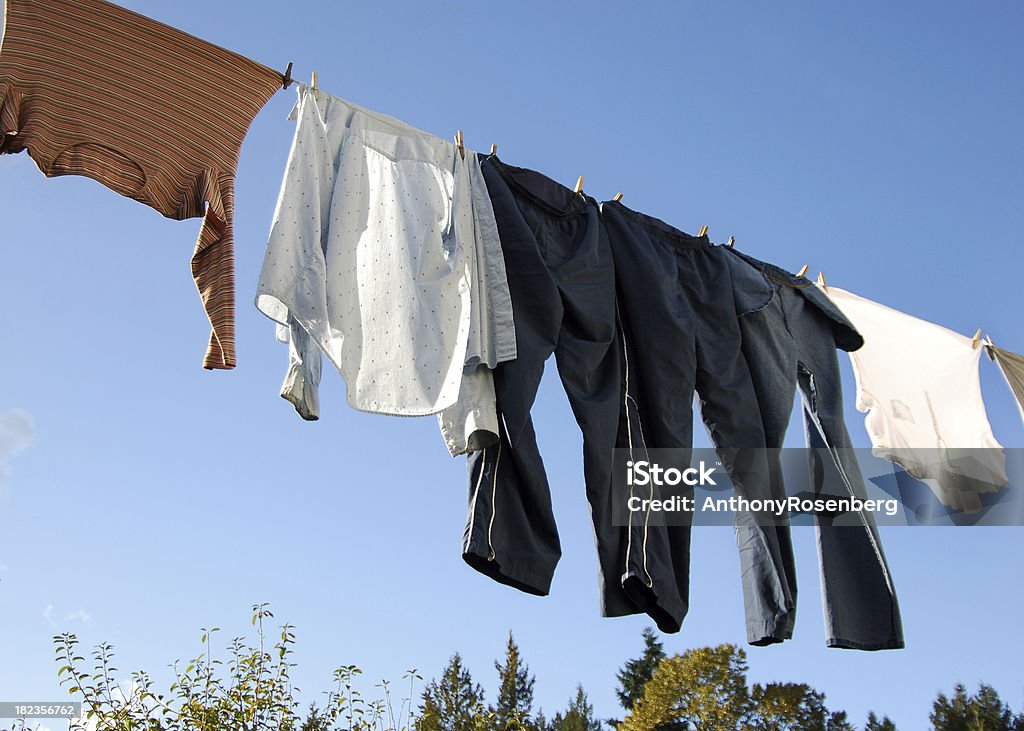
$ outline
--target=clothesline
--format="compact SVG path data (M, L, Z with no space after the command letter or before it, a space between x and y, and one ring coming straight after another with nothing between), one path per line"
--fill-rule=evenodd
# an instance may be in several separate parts
M283 76L283 89L287 89L296 80L292 78L292 71L293 65L290 61ZM459 150L464 159L465 153L463 130L458 130L453 138ZM574 189L575 193L583 193L584 176L580 175ZM318 72L313 71L310 86L314 91L318 91ZM972 338L972 347L976 349L983 331L980 327ZM823 272L818 272L818 284L827 291L827 283ZM809 265L805 264L796 276L803 277L807 272ZM623 198L623 192L617 192L612 200L619 203ZM496 154L498 145L492 143L489 154L492 156ZM731 234L726 245L730 247L734 247L735 239ZM708 232L708 226L702 226L698 235L703 236Z

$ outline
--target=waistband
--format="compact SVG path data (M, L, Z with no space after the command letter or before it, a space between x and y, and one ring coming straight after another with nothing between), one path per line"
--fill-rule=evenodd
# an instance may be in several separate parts
M800 277L776 265L759 260L732 247L727 247L734 254L761 271L773 280L783 284L795 287L802 288L812 285L812 281L806 277Z
M584 194L579 194L542 174L532 170L505 164L494 154L480 160L481 166L488 165L498 172L515 193L525 198L538 208L552 216L567 217L577 215L589 206L597 204L596 200Z
M773 282L798 290L805 300L817 307L830 321L836 346L845 351L855 351L863 345L863 338L853 325L827 295L822 292L807 277L799 277L775 265L757 259L730 247L724 247L751 266L759 270Z
M616 201L606 201L601 204L602 212L607 208L611 209L640 226L649 234L658 240L671 245L680 250L688 250L710 248L714 246L707 235L695 236L686 233L654 217L635 211Z

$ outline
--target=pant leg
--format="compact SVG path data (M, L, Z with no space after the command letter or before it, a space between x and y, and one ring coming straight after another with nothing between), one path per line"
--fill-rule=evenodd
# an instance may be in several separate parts
M771 301L765 306L742 315L740 321L744 355L747 361L758 402L768 451L771 493L774 498L782 500L787 496L781 458L781 450L790 421L797 385L796 345L785 323L780 294L776 285ZM765 623L775 622L774 628L767 628L765 638L769 643L791 639L795 623L798 592L794 552L788 518L781 518L774 527L775 537L779 545L792 605L791 610L780 618L762 617ZM741 565L741 571L746 572L750 570L747 565Z
M685 511L677 514L675 522L653 519L649 512L631 512L625 534L627 558L621 580L623 588L633 601L654 620L660 630L667 633L678 632L689 609L690 544L693 514ZM692 384L687 388L685 376L681 373L678 391L691 394L685 409L658 409L657 394L665 395L663 390L649 387L644 373L652 364L639 358L647 349L632 347L625 329L619 328L623 345L623 401L617 447L628 451L628 460L657 462L649 453L649 448L662 449L667 445L690 444L692 437ZM657 497L656 488L649 486L631 488L631 493L642 500ZM675 446L672 451L680 464L689 464L692 456L691 448ZM694 488L682 485L672 489L679 497L693 499ZM686 413L685 425L680 419L671 429L670 424ZM684 361L685 345L678 350L678 357Z
M643 227L637 225L634 213L617 203L603 203L602 213L614 256L619 304L623 381L617 448L629 450L633 460L647 459L647 449L674 449L688 451L692 446L693 404L695 365L693 314L687 301L680 299L677 278L676 250L650 237ZM649 515L630 513L630 525L625 528L626 559L621 569L621 584L634 603L649 615L663 632L678 632L688 610L690 545L690 525L649 525Z
M541 252L536 233L537 221L530 218L530 210L523 211L512 190L491 166L482 166L499 230L513 310L516 335L517 359L498 364L493 373L499 422L500 444L470 455L467 460L469 475L469 515L463 543L463 559L471 566L496 580L533 594L547 595L553 573L561 554L549 488L530 414L547 358L554 352L562 322L561 296Z
M561 295L563 315L555 355L559 374L573 412L583 436L583 458L586 493L590 506L598 557L602 616L632 615L640 611L624 592L621 582L626 549L624 528L613 526L612 472L622 398L621 352L616 325L615 270L608 236L595 206L573 223L550 221L546 258Z
M560 544L551 504L550 492L531 422L522 432L520 445L514 449L509 443L506 429L499 424L500 440L498 444L470 454L467 459L470 478L468 520L463 540L462 554L467 564L496 581L535 595L548 595L555 567L561 555Z
M501 418L499 447L470 457L470 517L464 544L464 558L474 567L498 580L532 593L546 594L560 553L548 485L530 415L545 361L553 352L571 406L583 434L585 484L593 519L599 559L602 613L611 617L640 611L625 594L618 579L624 559L623 531L612 526L611 477L622 384L615 320L615 277L612 257L596 202L578 195L539 174L491 160L483 168L502 244L513 307L518 358L495 368L496 401Z
M850 516L816 516L816 522L826 623L827 644L831 647L871 650L903 648L904 642L900 612L893 582L873 515L865 510ZM867 499L864 482L844 420L840 376L837 353L828 320L798 292L784 287L784 309L799 348L800 373L799 382L804 401L804 416L812 479L817 475L819 484L812 483L816 491ZM820 484L826 475L834 475L840 485Z
M770 500L774 495L766 448L767 444L759 400L743 349L736 290L767 305L773 292L765 277L755 270L736 270L728 252L721 246L693 251L687 269L680 269L680 279L697 315L696 353L697 357L696 384L703 419L738 495L754 500ZM787 618L795 606L789 579L794 573L789 535L772 512L737 511L734 524L740 560L748 642L757 646L778 642L785 637Z

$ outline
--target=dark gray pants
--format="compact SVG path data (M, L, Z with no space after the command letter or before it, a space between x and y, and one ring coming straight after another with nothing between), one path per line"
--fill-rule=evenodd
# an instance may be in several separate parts
M864 341L842 314L807 278L799 278L774 266L724 247L730 254L736 282L750 281L742 275L756 269L773 285L774 295L768 305L740 317L744 353L749 364L760 407L767 447L771 450L772 492L778 499L786 496L779 453L789 421L797 386L802 394L812 487L817 493L867 498L864 483L844 421L840 375L836 347L855 351ZM900 613L892 580L873 515L865 511L836 517L815 516L828 646L870 650L903 648L904 644ZM777 539L784 553L788 586L795 601L797 591L794 561L788 526L779 526ZM780 641L792 636L795 609L780 621L769 640ZM760 300L760 290L748 291L741 287L736 292L737 301ZM741 555L742 569L747 572L746 557Z
M500 418L500 444L469 456L469 518L463 542L464 561L494 579L533 594L546 595L561 551L548 484L530 414L547 359L553 354L572 409L583 434L584 478L594 526L600 567L602 612L606 617L639 613L622 588L625 531L612 526L611 479L621 395L620 358L615 321L615 282L613 260L597 203L535 172L506 165L493 156L482 163L502 245L513 308L518 358L498 365L493 374Z
M691 450L694 392L700 396L701 414L738 495L754 500L770 499L771 491L763 427L754 387L744 354L734 290L760 288L760 307L770 301L773 291L759 272L737 272L744 282L734 282L731 256L702 237L695 237L615 202L602 203L602 214L614 256L623 344L626 391L618 446L622 448ZM647 525L643 520L626 533L628 558L623 583L630 596L653 617L662 631L678 631L689 603L690 525ZM743 568L742 582L749 642L759 644L770 640L794 605L789 593L783 552L775 528L761 515L739 511L735 518L736 538Z

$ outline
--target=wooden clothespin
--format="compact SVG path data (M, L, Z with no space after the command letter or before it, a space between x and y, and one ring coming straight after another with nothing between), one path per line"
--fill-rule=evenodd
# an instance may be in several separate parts
M973 337L971 343L973 349L977 349L982 334L982 330L983 329L979 328Z
M727 246L731 248L734 247L735 240L734 236L730 235L729 240L728 238Z
M823 272L819 271L817 282L822 289L827 292L828 288Z
M574 191L577 194L582 194L584 178L581 174L578 179Z
M708 231L708 226L705 225L701 227L698 236L702 237L706 235Z
M312 71L311 86L312 91L317 92L318 90L318 75L316 71Z
M492 144L490 150L490 154L491 156L496 155L497 150L498 148L497 144Z
M623 193L621 192L617 192L615 196L613 197L613 201L618 202L622 201Z
M458 148L460 155L461 159L465 160L465 151L463 138L463 134L462 130L458 130L457 134L454 136L454 140Z
M805 264L796 275L797 279L798 278L806 277L805 276L809 268L809 264Z
M282 77L282 88L287 89L293 82L292 74L293 64L292 62L289 62L285 71Z

